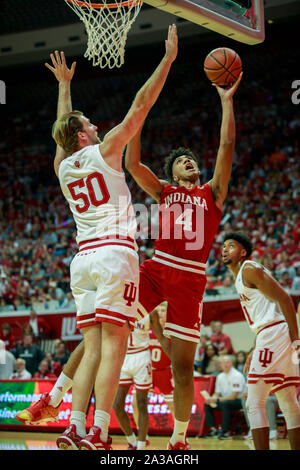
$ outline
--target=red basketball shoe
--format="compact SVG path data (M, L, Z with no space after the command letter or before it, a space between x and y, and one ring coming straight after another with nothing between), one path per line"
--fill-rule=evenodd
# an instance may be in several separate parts
M108 442L103 442L100 437L101 431L100 427L96 426L92 426L90 430L86 437L82 439L81 440L79 444L79 449L82 450L112 450L111 443L112 443L112 439L109 435L107 441Z
M79 449L79 445L82 439L76 432L76 426L75 424L71 424L65 431L56 441L57 447L61 450L77 450Z
M16 419L25 424L32 424L32 425L41 423L46 422L54 422L58 420L59 410L59 406L55 407L49 404L51 396L47 393L43 394L39 400L26 409L18 412L15 417Z
M191 447L189 445L189 448L187 442L184 443L180 442L176 442L174 445L174 447L169 441L167 448L167 450L187 450Z
M137 450L137 446L133 446L132 444L128 443L127 450Z

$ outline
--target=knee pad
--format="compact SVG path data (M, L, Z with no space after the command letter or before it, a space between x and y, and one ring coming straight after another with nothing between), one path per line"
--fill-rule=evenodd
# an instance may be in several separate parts
M290 386L276 392L276 396L277 396L280 408L284 416L286 423L287 429L292 429L300 427L300 406L297 400L296 391L295 387Z
M249 399L249 396L246 402L246 408L250 425L250 428L253 429L269 427L269 424L266 409L265 402L261 404L257 402L258 401L254 398L255 399Z
M269 427L269 424L266 409L266 401L270 391L271 387L262 381L258 381L257 384L248 384L248 397L246 403L246 408L251 429L253 429Z

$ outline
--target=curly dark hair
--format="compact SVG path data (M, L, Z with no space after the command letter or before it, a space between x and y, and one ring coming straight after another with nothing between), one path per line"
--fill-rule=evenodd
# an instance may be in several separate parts
M176 159L177 158L181 156L186 155L192 158L198 165L199 167L199 163L193 152L189 149L188 148L180 147L180 148L172 150L170 154L165 159L164 170L167 178L169 182L173 183L173 164Z
M253 250L253 246L251 241L247 234L245 232L241 231L236 231L234 232L229 232L225 234L223 240L223 244L226 240L230 239L234 240L240 243L246 250L246 256L247 258L251 256Z

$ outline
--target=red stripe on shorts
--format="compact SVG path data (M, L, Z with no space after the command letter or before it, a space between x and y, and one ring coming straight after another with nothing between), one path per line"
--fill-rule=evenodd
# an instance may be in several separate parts
M118 312L110 311L106 309L96 309L96 319L95 317L96 322L105 322L115 324L122 326L123 326L125 322L128 322L131 330L135 329L134 328L135 319L131 317L126 316L125 314L121 314Z
M175 330L175 329L169 327L165 327L164 331L169 332L173 332L181 335L184 336L197 339L198 340L199 340L199 336L198 335L194 335L189 333L183 332L179 330Z
M265 378L274 377L283 378L285 377L284 374L278 373L260 374L251 374L251 373L247 376L250 378L256 378L267 377Z
M92 326L95 325L95 313L91 313L89 314L85 314L77 315L76 320L76 324L77 328L84 328L88 326Z
M134 243L134 239L133 239L130 237L123 237L119 235L109 235L111 236L101 237L97 238L83 241L79 242L78 245L80 247L85 244L99 241L110 240L120 240L129 241L133 243Z
M86 247L80 248L79 251L80 252L87 250L93 249L96 248L110 245L111 246L118 246L127 247L133 249L135 252L135 248L131 245L125 243L111 242L106 242L108 243L103 243Z

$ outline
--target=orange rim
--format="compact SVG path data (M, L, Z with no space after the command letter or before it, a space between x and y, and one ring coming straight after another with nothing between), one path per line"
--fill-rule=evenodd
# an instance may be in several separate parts
M111 9L119 7L120 5L125 6L130 6L135 3L142 3L143 0L127 0L123 2L115 3L102 4L98 3L88 3L83 1L71 0L67 0L68 2L81 7L94 8L94 9L107 8Z

